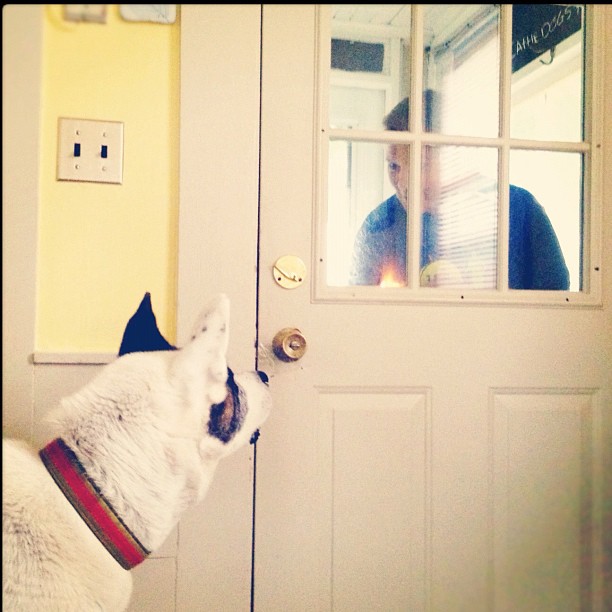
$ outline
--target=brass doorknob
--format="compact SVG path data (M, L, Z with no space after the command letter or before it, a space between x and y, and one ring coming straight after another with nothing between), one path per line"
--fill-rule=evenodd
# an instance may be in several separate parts
M277 333L273 339L272 345L275 354L280 360L290 362L298 360L305 354L307 346L306 340L300 330L295 328L284 328Z

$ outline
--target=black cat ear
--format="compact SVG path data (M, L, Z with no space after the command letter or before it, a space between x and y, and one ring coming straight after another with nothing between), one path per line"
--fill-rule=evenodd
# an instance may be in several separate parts
M176 347L170 344L161 334L158 328L155 315L154 315L151 302L151 294L147 292L141 302L137 310L127 323L122 340L118 355L121 356L128 353L168 350L176 350Z

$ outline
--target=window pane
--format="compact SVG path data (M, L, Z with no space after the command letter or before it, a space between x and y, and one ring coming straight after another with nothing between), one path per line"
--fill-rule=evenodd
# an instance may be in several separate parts
M498 155L496 149L471 147L441 146L437 147L426 147L423 158L423 258L420 279L421 286L491 289L496 287L497 251L497 171Z
M436 92L436 104L432 105L433 116L424 118L433 131L445 134L492 137L499 135L499 5L426 5L425 10L424 33L424 89Z
M380 144L352 142L344 140L330 141L329 153L327 241L327 284L337 286L345 286L350 284L379 285L384 282L389 283L405 284L406 240L406 212L396 196L388 177L385 157L386 147ZM408 160L408 147L404 146L406 164Z
M509 117L510 134L500 134L500 75L501 5L422 5L424 50L422 119L424 134L398 135L395 144L384 131L408 131L409 121L411 5L332 5L331 60L329 74L329 123L325 143L329 154L326 223L326 268L328 285L407 286L407 258L420 258L413 269L420 272L409 290L419 290L417 286L484 290L507 289L499 286L499 235L507 236L508 289L582 291L583 215L584 155L579 144L584 136L584 109L585 5L514 5L503 14L512 14L512 66ZM412 202L407 196L415 190L415 176L410 171L410 157L421 148L421 196ZM507 193L509 227L500 228L499 193ZM509 184L499 185L501 161L509 162ZM419 245L406 243L417 233L408 228L409 220L419 220ZM421 295L444 294L420 290ZM484 139L502 137L494 143Z
M512 106L511 119L511 134L513 138L577 142L582 139L584 30L583 23L584 7L544 4L513 5L513 69L511 93Z
M510 184L526 189L533 197L527 198L517 195L514 206L511 198L510 223L510 287L521 289L569 289L573 291L581 291L582 207L581 187L582 183L582 155L575 153L518 150L510 153Z
M330 42L331 59L329 123L332 128L372 130L381 130L383 117L397 100L408 95L410 79L410 34L411 12L410 5L341 4L332 6L332 38Z

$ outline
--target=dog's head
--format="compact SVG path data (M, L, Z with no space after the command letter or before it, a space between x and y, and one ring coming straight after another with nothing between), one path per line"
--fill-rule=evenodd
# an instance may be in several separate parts
M174 456L173 462L181 463L177 453L185 459L196 450L202 462L215 461L248 443L268 416L272 404L266 375L261 372L234 373L228 366L226 358L229 334L229 299L224 295L219 295L205 308L197 320L188 342L180 348L173 347L158 332L148 293L126 328L118 359L104 367L98 376L83 389L63 401L62 409L53 417L61 424L63 437L84 456L96 454L101 447L124 448L127 456L146 445L158 445L163 452Z
M229 299L224 295L218 295L199 316L193 328L189 343L181 349L173 360L173 372L177 379L182 377L195 393L191 400L197 403L197 397L201 394L205 395L209 404L207 431L210 437L221 442L224 446L224 454L249 441L269 414L271 403L268 388L268 377L262 372L250 372L235 374L228 366L226 357L229 335ZM201 376L203 368L206 372L205 377ZM198 369L194 371L195 364L199 364Z
M216 449L216 440L221 442L224 455L249 441L268 416L271 404L267 375L258 371L235 373L229 368L226 359L229 334L229 299L224 295L218 295L201 314L194 325L189 342L172 358L171 375L174 382L178 381L190 398L187 404L197 404L201 396L205 397L209 405L206 429L211 439L203 445Z

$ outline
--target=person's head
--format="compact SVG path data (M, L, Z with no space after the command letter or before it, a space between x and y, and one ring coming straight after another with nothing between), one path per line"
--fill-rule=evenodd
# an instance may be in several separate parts
M389 178L396 192L397 197L405 208L407 208L407 196L409 172L409 145L389 144L386 150L386 159ZM386 130L397 131L406 131L408 128L408 121L409 105L408 98L404 98L383 118L383 125Z
M402 205L407 209L408 199L408 188L410 153L410 146L401 144L389 144L386 151L386 159L389 178ZM438 156L439 152L436 147L428 146L423 148L423 168L427 170L422 174L423 200L423 210L434 211L439 193L439 164ZM383 118L384 129L391 131L407 131L409 120L409 98L404 98ZM427 129L431 129L431 111L426 108L427 118Z
M384 117L383 121L384 129L392 131L408 131L409 111L409 102L408 98L404 98Z

